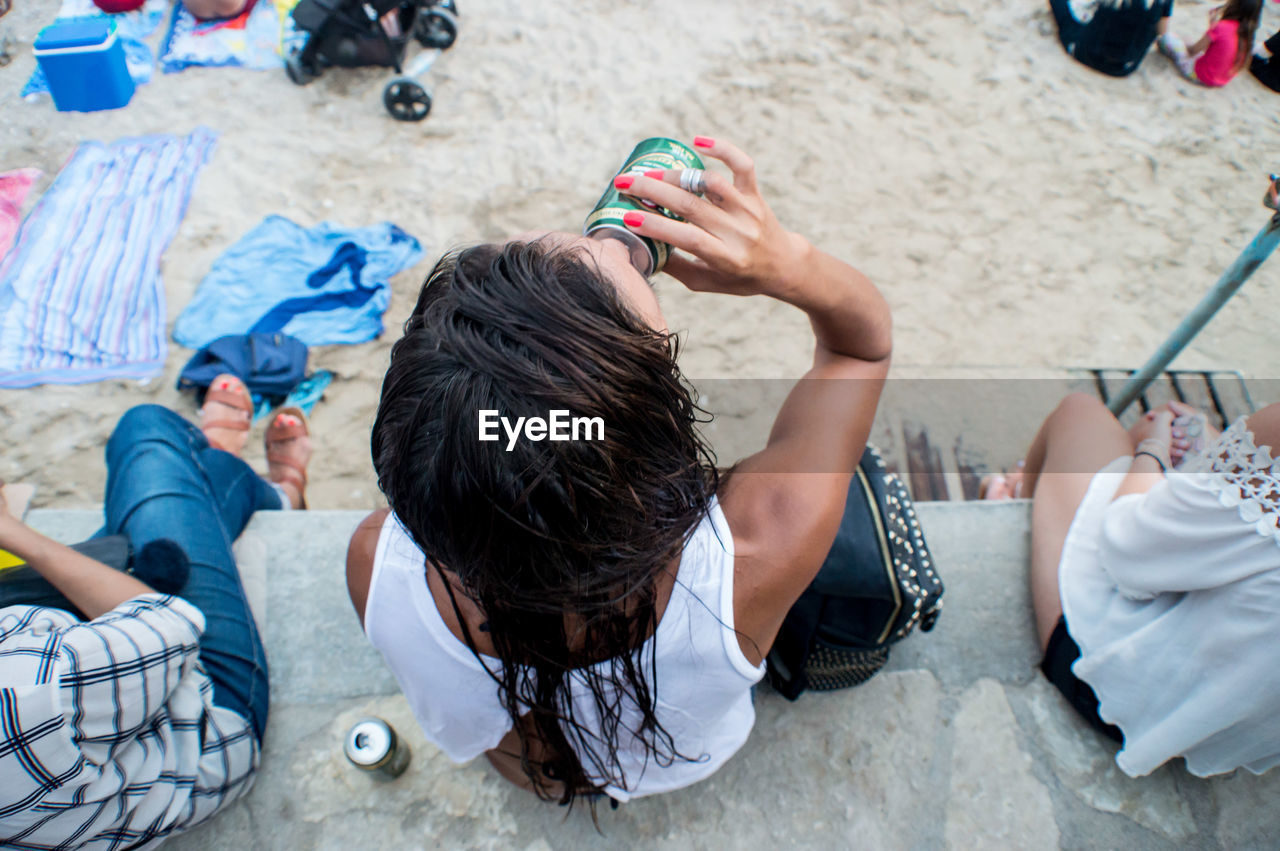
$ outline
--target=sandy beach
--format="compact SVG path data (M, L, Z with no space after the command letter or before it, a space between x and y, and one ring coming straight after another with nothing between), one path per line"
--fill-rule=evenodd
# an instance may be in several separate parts
M213 127L221 136L162 265L170 327L217 256L270 213L308 226L326 219L355 227L389 219L422 241L428 259L395 278L384 336L370 344L313 349L311 363L338 376L313 415L312 507L364 509L381 503L368 455L368 435L391 345L428 269L443 250L535 228L575 230L634 141L650 135L732 138L755 157L764 190L783 223L864 270L884 291L895 311L895 368L918 375L961 365L1017 369L1140 365L1267 219L1259 203L1269 171L1279 171L1280 98L1245 73L1221 91L1195 87L1156 53L1131 78L1111 79L1077 64L1061 51L1046 5L1038 0L781 0L766 5L723 0L530 2L461 0L462 34L428 76L435 108L423 124L394 123L380 106L384 70L330 71L306 89L277 72L201 68L157 76L121 111L57 113L48 99L26 103L18 95L34 64L29 45L57 11L54 0L18 0L0 25L14 58L0 73L0 170L33 166L45 172L25 207L29 209L81 141ZM175 376L192 352L171 344L165 374L144 384L120 381L0 392L0 478L37 484L36 507L89 507L100 503L104 478L102 448L119 414L138 402L158 402L194 417L194 402L174 389ZM807 368L812 338L802 313L775 302L690 293L670 277L655 280L670 326L685 336L683 366L689 377L791 378ZM1240 370L1249 377L1280 377L1280 346L1274 345L1280 259L1272 259L1196 341L1177 365ZM1210 3L1180 0L1173 24L1188 40L1199 38ZM1280 7L1268 3L1260 36L1280 27ZM251 440L250 461L261 464L260 427Z

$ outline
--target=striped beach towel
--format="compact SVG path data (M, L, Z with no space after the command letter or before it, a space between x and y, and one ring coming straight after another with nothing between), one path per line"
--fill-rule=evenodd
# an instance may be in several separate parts
M196 176L212 153L217 134L200 127L186 137L156 136L126 139L109 144L83 142L21 226L12 249L0 262L0 387L25 387L47 383L82 383L112 378L153 376L162 370L166 354L166 304L159 269L160 258L183 218Z

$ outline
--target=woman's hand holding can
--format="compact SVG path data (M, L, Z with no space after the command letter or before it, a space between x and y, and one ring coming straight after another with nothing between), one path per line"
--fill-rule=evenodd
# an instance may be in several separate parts
M693 290L741 295L764 294L783 298L802 275L810 249L805 239L784 229L760 194L752 160L733 144L697 136L694 144L699 153L722 161L732 172L733 180L710 170L705 172L706 191L702 197L680 188L681 169L655 170L636 177L626 191L628 195L647 200L686 219L682 223L656 213L630 212L623 219L632 232L670 244L692 256L671 255L664 270Z

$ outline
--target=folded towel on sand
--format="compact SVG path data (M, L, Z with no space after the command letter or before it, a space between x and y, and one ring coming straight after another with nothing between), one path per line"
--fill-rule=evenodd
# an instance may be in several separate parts
M249 0L247 9L233 18L213 21L198 21L181 2L176 3L173 16L161 50L161 63L165 73L172 73L194 66L241 67L260 70L279 69L283 67L282 55L301 38L289 13L298 0Z
M124 49L127 67L136 86L149 82L152 76L155 59L152 48L144 41L159 25L168 9L168 0L148 0L137 10L125 13L109 14L103 12L90 0L63 0L57 16L58 20L73 18L107 18L115 23L118 38ZM38 64L20 94L24 97L49 91L47 81Z
M0 261L4 258L10 247L21 221L21 206L27 195L32 184L41 174L40 170L32 168L23 168L0 174Z
M186 137L156 136L126 139L109 144L83 142L21 226L12 250L0 262L0 387L24 387L45 383L80 383L117 377L147 377L159 373L164 366L166 305L159 270L160 257L181 222L196 176L214 149L216 133L200 127Z
M362 228L346 229L325 221L308 230L285 218L271 215L218 258L175 324L174 339L183 346L198 349L224 335L283 331L311 346L369 341L383 332L382 315L390 302L389 278L418 262L424 254L418 241L394 225L386 222Z
M296 407L302 410L305 415L310 416L317 403L321 400L327 387L331 384L334 377L333 372L326 370L319 370L306 378L280 403L279 407ZM252 420L255 424L269 415L276 407L269 399L256 395L253 397L255 408Z

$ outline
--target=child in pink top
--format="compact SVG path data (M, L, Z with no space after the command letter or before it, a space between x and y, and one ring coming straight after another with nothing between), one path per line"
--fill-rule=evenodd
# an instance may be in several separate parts
M1167 31L1167 18L1160 23L1159 48L1169 57L1186 77L1207 86L1218 87L1225 85L1248 64L1252 51L1254 35L1261 15L1263 0L1229 0L1226 4L1211 11L1209 17L1209 29L1199 41L1189 47L1177 35Z

